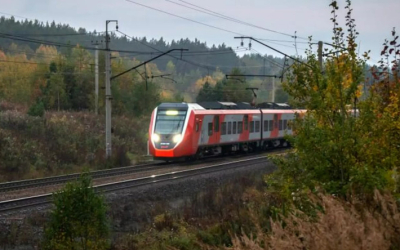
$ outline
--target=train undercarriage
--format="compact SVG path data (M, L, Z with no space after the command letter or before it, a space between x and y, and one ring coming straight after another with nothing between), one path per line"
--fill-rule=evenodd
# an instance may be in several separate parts
M284 148L290 146L289 142L283 139L277 139L275 140L262 141L262 142L258 141L242 143L229 144L214 146L207 146L199 147L198 151L197 151L196 155L190 156L173 158L159 157L154 157L155 160L161 160L169 162L174 161L180 161L184 160L186 161L195 160L199 160L206 157L220 156L224 156L238 154L244 154L254 152L259 152L277 148Z

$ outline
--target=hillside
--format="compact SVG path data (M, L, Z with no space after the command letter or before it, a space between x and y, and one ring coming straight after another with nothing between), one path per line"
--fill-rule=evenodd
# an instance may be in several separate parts
M137 53L128 53L120 55L129 55L141 61L151 58L151 53L173 49L182 48L190 50L182 56L184 60L176 68L177 73L184 74L187 72L199 70L204 74L208 71L220 68L222 72L227 73L234 67L251 66L258 64L258 66L263 66L262 61L258 58L248 57L243 60L237 56L232 48L228 47L224 44L210 46L196 39L192 41L183 38L176 41L167 42L162 37L158 40L154 39L134 37L131 39L116 31L112 31L110 49L125 51L133 51ZM50 42L85 46L93 48L92 41L104 41L105 32L88 31L83 28L74 29L67 24L45 23L37 21L17 21L12 17L10 18L0 17L0 34L9 34L32 39L50 41ZM22 41L7 39L0 39L0 50L8 49L12 43L22 46L22 50L28 52L34 52L40 45L40 43L29 43ZM160 58L155 62L158 68L163 71L166 70L167 63L172 60L174 63L180 59L180 52L176 52L173 57L168 56ZM277 64L283 64L283 59L270 57L266 64L266 71L270 72L275 59ZM263 67L255 70L251 69L248 73L263 73ZM104 48L104 42L100 45Z

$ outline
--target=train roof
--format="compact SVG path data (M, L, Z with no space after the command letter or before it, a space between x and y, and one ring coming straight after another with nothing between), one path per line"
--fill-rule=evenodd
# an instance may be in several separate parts
M250 103L244 102L222 102L214 101L212 102L186 103L185 102L179 103L162 103L157 107L161 110L173 109L182 110L186 110L190 107L196 110L250 110L257 110L261 109L266 110L287 110L294 109L286 103L281 103L265 102L261 103L256 106L252 106Z
M158 107L158 109L164 110L165 108L165 110L172 109L183 110L187 110L188 108L188 104L186 103L161 103Z
M244 102L236 102L238 103L230 102L219 102L213 101L215 102L200 102L197 104L201 106L205 109L236 109L234 110L241 109L288 109L292 109L292 107L286 103L281 103L265 102L261 103L256 106L252 106L250 103Z
M231 102L219 102L216 101L212 102L199 102L198 104L204 108L205 109L236 109L234 110L241 109L256 109L248 103L244 102L237 103Z

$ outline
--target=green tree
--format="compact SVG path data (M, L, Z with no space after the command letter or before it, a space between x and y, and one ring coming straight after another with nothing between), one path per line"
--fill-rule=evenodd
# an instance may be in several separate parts
M250 85L246 82L244 77L239 76L232 79L225 79L218 81L213 88L207 81L200 90L198 95L196 99L197 102L210 101L216 101L239 102L250 102L252 99L252 92L246 89ZM238 69L233 69L230 74L233 75L240 75L243 73Z
M215 93L213 88L207 81L200 90L196 98L196 101L199 102L216 101L215 98Z
M176 69L175 64L171 61L169 61L166 66L166 72L170 74L174 74L176 73Z
M107 249L108 245L109 226L106 216L106 206L103 198L96 193L92 187L90 175L84 173L77 182L69 183L61 190L54 194L53 199L55 207L51 214L50 220L45 230L45 236L43 246L44 249L62 249L75 250L82 249L86 250L93 249Z
M388 172L392 167L377 162L378 154L370 154L380 150L375 141L373 125L377 122L377 118L372 111L374 104L373 100L359 101L364 79L364 70L365 60L369 58L367 52L361 58L357 56L357 45L355 41L358 33L355 29L355 22L352 18L351 2L347 1L346 30L338 26L336 12L338 8L337 1L331 2L334 26L334 45L346 49L336 54L335 48L329 51L321 69L316 55L311 50L307 51L306 65L301 63L294 64L292 73L288 78L288 83L283 85L285 90L293 99L296 105L306 108L307 112L296 119L293 125L296 137L288 137L294 149L287 157L279 157L275 159L280 168L277 173L273 175L271 182L290 200L294 194L311 191L322 190L345 197L351 193L364 197L371 194L376 188L383 189L388 181ZM358 118L354 112L354 102L357 102ZM345 35L344 30L349 32Z
M283 103L288 102L289 99L289 95L281 88L277 88L275 92L275 102L279 103Z

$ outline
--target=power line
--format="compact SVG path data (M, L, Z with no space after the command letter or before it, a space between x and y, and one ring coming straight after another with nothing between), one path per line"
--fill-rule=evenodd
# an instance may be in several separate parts
M0 63L16 63L25 64L29 64L44 65L50 65L47 63L31 62L18 61L4 60L0 59Z
M28 42L41 44L48 45L63 47L71 48L75 48L76 46L74 45L55 42L44 40L34 39L16 35L4 33L0 33L0 37L14 40ZM82 48L90 50L95 50L95 48L85 47L80 47Z
M267 47L285 56L286 57L287 57L308 67L312 69L313 69L312 66L308 65L308 64L301 61L288 55L287 54L276 49L266 44L259 41L258 40L251 37L235 37L235 39L250 39Z
M234 49L228 48L230 49L219 50L199 51L191 51L183 52L183 54L192 56L195 55L211 55L228 54L236 52L240 52L244 50L245 49ZM123 32L118 30L117 32L121 34L126 37L130 38L133 41L135 41L140 43L145 46L154 50L156 50L161 53L163 52L161 51L156 49L150 45L146 43L145 43L138 39L128 35L127 34ZM148 52L147 53L153 54L157 54L159 53L152 52ZM175 53L171 53L172 56Z
M5 33L0 33L0 38L4 38L14 40L40 44L45 45L49 45L58 47L75 48L76 48L76 45L62 43L45 40L36 39L19 36L14 35ZM145 52L136 51L116 50L109 50L112 52L128 53L141 54L149 54L151 53ZM97 50L95 49L97 48L93 47L80 46L80 48L88 50ZM105 51L105 49L96 49L100 51Z
M202 25L212 28L216 29L230 33L243 36L243 34L230 30L211 25L201 22L191 19L174 14L169 12L165 11L149 6L135 2L130 0L125 0L127 1L134 4L147 8L163 13L186 20L192 22ZM171 1L167 0L165 0L179 5L181 4L173 2ZM262 40L268 41L272 42L268 39L259 39ZM281 44L281 46L285 46L290 47L290 46ZM182 6L187 7L187 6L182 5Z
M125 0L127 1L134 4L150 9L163 13L180 18L188 21L203 25L209 27L227 32L234 34L239 34L238 32L234 32L234 31L221 28L211 25L207 24L191 19L174 14L169 12L165 11L149 6L135 2L130 0ZM295 46L291 46L280 44L278 45L289 47L291 48ZM292 37L292 35L287 34L283 33L286 35L288 35ZM267 39L262 39L265 40ZM170 0L166 0L168 1ZM243 36L242 34L241 36ZM303 39L305 39L304 37Z
M208 70L212 70L215 68L213 68L199 64L200 63L195 63L185 59L176 57L172 55L168 54L166 55L169 56L175 59L180 60L193 65L199 67L204 68ZM159 50L139 40L135 40L137 41L145 46L150 48L159 52L163 52ZM120 31L119 32L124 35L130 37L131 39L135 39L134 38Z
M92 36L97 36L103 33L105 33L105 31L99 31L101 32L96 32L90 33L92 32L86 33L73 33L49 34L31 34L27 33L23 34L19 34L17 33L11 35L30 37L55 37L72 36L85 36L83 35Z
M54 46L59 47L76 48L76 46L74 45L56 42L45 40L36 39L20 36L4 33L0 33L0 37L14 40L27 42L41 44ZM193 51L192 50L191 55L213 54L225 54L234 53L235 51L231 49L226 49L228 50L220 51ZM138 54L138 55L142 54L146 55L147 54L156 54L153 52L129 51L125 50L111 50L111 52L130 53ZM96 50L96 48L92 47L80 46L80 48L88 50ZM145 45L154 49L154 48L143 43L139 40L135 40ZM97 50L104 51L106 50L105 49L99 49ZM127 35L121 32L119 33L124 34L126 37ZM162 50L158 52L162 53ZM130 38L133 39L133 37ZM188 54L190 54L189 51Z
M53 59L59 56L58 54L56 55L49 55L51 54L45 55L39 55L35 52L29 52L25 50L18 49L14 49L2 48L4 49L0 49L0 51L4 51L2 52L8 51L7 54L11 54L11 56L22 55L29 55L33 57L34 56L38 56L42 57L49 58Z
M260 39L258 40L267 41L269 43L274 44L285 47L294 48L296 47L294 45L290 46L290 45L283 44L276 42L271 41L264 39ZM307 49L301 48L297 48L297 49L305 51ZM299 43L298 41L297 43Z
M42 73L34 72L30 72L28 73L35 76L39 75L41 76L45 76L50 75L48 76L55 75L82 75L89 74L86 72L82 73L76 72L50 72ZM23 72L19 71L4 71L0 70L1 73L5 72L10 73L16 73L20 74ZM28 79L32 76L26 77L19 77L17 76L18 79L24 78L28 78Z
M14 17L22 18L31 20L35 20L33 19L21 16L11 14L3 12L0 12L0 14L2 14Z
M207 69L208 70L213 70L217 67L224 68L233 68L234 66L215 65L209 65L197 63L186 59L176 57L176 56L169 54L166 55L182 61L198 67ZM131 39L135 40L145 46L159 52L163 52L159 50L139 40L132 37L121 31L118 31L118 32L127 37ZM272 63L275 63L277 67L281 67L283 66L275 62ZM184 54L188 54L190 52L184 52ZM271 62L269 58L266 59L269 60Z
M264 59L268 61L272 64L275 64L273 65L281 68L285 65L282 65L278 63L273 60L270 59L270 58L262 56L262 58L266 58ZM253 48L252 49L252 50L261 55L262 54Z
M196 7L196 8L191 7L178 3L174 2L170 0L165 0L167 1L180 6L187 8L204 13L220 18L237 23L248 26L252 27L271 32L291 37L293 38L293 36L289 34L281 32L266 28L256 25L242 21L238 19L227 16L214 11L210 10L188 2L182 0L178 0L189 5ZM300 38L303 39L308 40L305 38Z
M145 5L129 0L125 0L127 1L134 4L150 9L167 14L173 16L186 20L192 22L202 25L206 26L223 31L234 34L238 35L242 35L242 34L232 31L222 28L217 27L212 25L207 24L191 19L184 17L168 12L155 8Z

